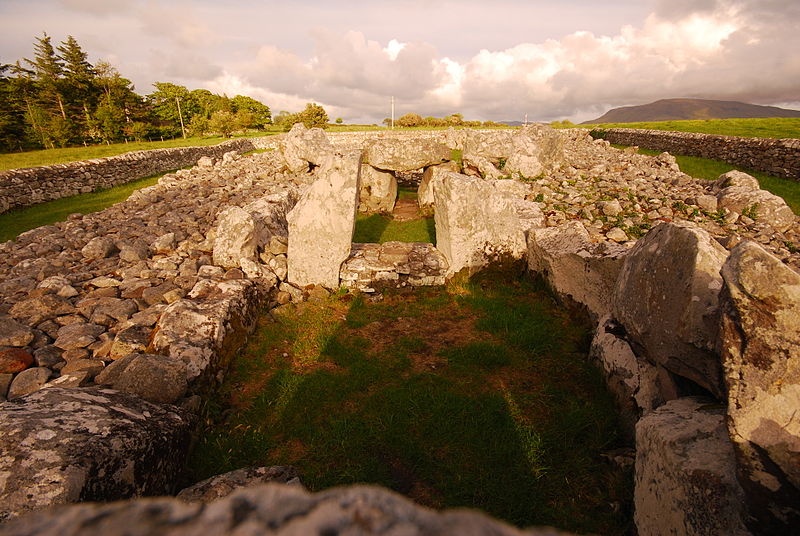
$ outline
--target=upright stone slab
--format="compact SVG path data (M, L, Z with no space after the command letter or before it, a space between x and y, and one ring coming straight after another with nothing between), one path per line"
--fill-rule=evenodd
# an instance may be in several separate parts
M726 432L724 410L705 399L690 397L671 401L639 420L636 426L636 450L634 502L635 506L634 517L639 536L710 536L714 535L741 536L749 534L743 523L744 496L735 476L735 460L732 446Z
M434 192L436 207L435 219L437 246L449 262L449 275L467 269L472 273L487 265L493 260L517 260L522 258L526 251L524 230L511 195L507 192L495 187L494 182L445 171Z
M256 256L255 222L251 214L242 208L234 206L225 210L218 216L217 233L213 248L213 256L214 264L228 268L239 268L241 259L253 260Z
M627 256L616 285L612 302L612 314L624 327L635 352L676 375L690 380L722 399L724 392L721 379L721 367L716 348L719 316L718 295L723 283L719 272L728 253L708 233L691 224L661 223L638 241Z
M15 401L0 404L0 521L28 511L53 505L83 501L113 501L141 495L170 494L189 447L190 421L186 414L174 406L151 404L134 395L101 388L47 388Z
M800 533L800 392L800 276L754 242L746 241L736 245L722 269L725 286L721 295L722 319L720 342L726 383L728 388L729 431L736 447L740 475L754 519L753 527L770 534Z
M422 139L416 138L412 139L390 138L376 141L366 149L365 162L378 169L389 171L411 171L421 169L425 167L442 163L450 160L451 152L446 145L431 139Z
M340 268L350 253L358 203L361 162L358 155L342 156L330 156L320 167L318 179L304 192L296 205L288 215L289 242L287 255L288 271L288 281L301 287L311 284L321 285L333 289L338 287Z
M628 250L623 246L609 242L592 242L588 232L580 221L573 221L555 227L536 229L528 233L528 266L531 272L540 274L555 292L585 306L595 321L610 311L611 297L626 254Z
M504 173L517 177L534 178L543 173L558 167L564 159L564 138L553 129L543 125L531 125L525 127L515 134L512 140L513 149L503 169Z
M444 164L426 167L418 188L418 206L424 211L428 211L433 210L435 204L434 193L436 187L439 181L445 172L459 172L459 165L455 162L450 162Z
M384 212L389 213L394 209L398 191L397 180L393 173L379 170L367 164L361 164L361 171L360 189L359 198L359 212L368 213Z

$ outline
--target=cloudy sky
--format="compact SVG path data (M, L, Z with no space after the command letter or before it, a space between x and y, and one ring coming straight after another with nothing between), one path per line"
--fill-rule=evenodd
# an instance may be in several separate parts
M691 97L733 100L800 108L800 0L377 0L0 0L0 63L31 57L34 38L45 31L57 42L72 34L90 55L90 61L108 60L135 83L138 93L150 93L154 81L169 81L228 95L243 94L257 98L276 111L298 111L310 100L324 105L331 117L342 117L348 122L379 122L390 113L390 98L395 96L397 116L407 112L441 116L460 111L467 119L518 120L591 119L613 107L646 103L660 98Z

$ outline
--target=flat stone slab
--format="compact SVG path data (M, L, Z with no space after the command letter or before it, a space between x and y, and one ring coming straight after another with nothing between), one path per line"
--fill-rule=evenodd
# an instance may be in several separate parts
M382 244L370 243L353 243L349 258L343 263L340 275L342 286L367 292L372 292L384 288L399 288L407 286L432 286L444 284L448 266L444 255L430 243L387 242Z

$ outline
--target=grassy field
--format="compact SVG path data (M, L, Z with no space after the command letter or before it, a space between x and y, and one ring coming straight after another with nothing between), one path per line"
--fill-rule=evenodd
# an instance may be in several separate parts
M86 214L99 211L128 198L134 191L157 183L158 178L167 173L163 173L141 179L119 186L86 194L77 195L7 212L0 215L0 242L15 239L19 234L34 228L64 220L72 213Z
M765 119L719 119L629 123L614 123L583 125L576 125L582 128L598 129L611 128L628 128L691 132L721 135L748 137L779 138L800 138L800 118L769 118Z
M762 189L769 191L783 198L796 214L800 216L800 182L773 176L764 173L733 166L725 162L698 157L675 155L676 161L683 172L694 177L710 180L717 180L721 174L736 169L743 171L757 178ZM639 148L639 152L643 154L656 155L661 152Z
M604 461L601 453L621 446L614 405L598 370L587 362L588 328L571 322L566 312L537 283L494 274L484 278L410 292L385 293L383 301L374 304L358 295L340 292L323 302L307 302L261 319L255 335L233 363L233 369L211 403L203 432L191 457L188 482L249 465L291 465L297 468L305 485L312 490L356 483L374 483L389 487L433 508L475 507L520 526L548 524L579 533L625 534L630 527L631 475Z
M180 138L162 141L120 143L108 145L94 145L86 147L75 147L0 154L0 171L11 169L34 167L112 156L135 151L179 147L215 145L227 140L219 136L211 137L197 137L184 139ZM268 135L270 133L260 132L249 133L246 137L254 137Z
M390 215L380 214L358 214L353 237L353 243L383 243L391 241L408 242L420 242L436 244L434 217L425 217L417 211L417 218L410 221L400 221L393 219ZM407 187L399 187L398 192L398 201L416 204L418 195L416 189Z

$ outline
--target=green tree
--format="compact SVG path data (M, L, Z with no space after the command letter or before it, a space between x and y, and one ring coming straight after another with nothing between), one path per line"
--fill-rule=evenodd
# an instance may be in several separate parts
M214 132L218 133L224 137L230 137L231 133L236 129L236 124L234 115L226 111L218 111L213 113L209 121L209 129Z
M203 136L207 134L210 130L209 123L209 119L202 114L198 114L193 117L191 122L189 126L189 131L192 136Z
M96 108L95 117L92 122L96 134L95 136L108 143L115 141L121 138L122 130L125 123L125 112L119 107L110 102L103 102Z
M62 78L64 69L63 62L56 53L51 41L51 37L45 33L40 37L36 38L34 45L34 60L24 59L32 68L37 87L38 99L49 112L60 113L63 119L67 119L62 93Z
M340 117L335 120L335 123L339 125L343 124L343 119Z
M322 106L314 103L308 103L305 109L297 114L296 122L301 122L308 128L319 127L326 128L329 120L327 113Z
M248 96L237 95L230 100L234 111L237 115L240 111L245 111L251 114L253 119L252 124L248 125L248 128L255 128L261 130L272 122L271 112L268 106Z
M87 61L88 55L71 35L58 48L63 65L63 88L69 119L79 126L81 134L86 134L91 116L91 111L96 105L100 91L95 82L97 74L93 66Z
M6 73L11 73L13 66L9 65L0 65L0 151L21 150L28 145L25 119L26 115L23 95L18 89L18 84L16 78L6 76Z
M166 82L156 82L152 85L157 89L146 97L151 104L157 117L171 125L176 132L180 132L186 125L190 123L193 116L200 111L197 104L186 87Z

